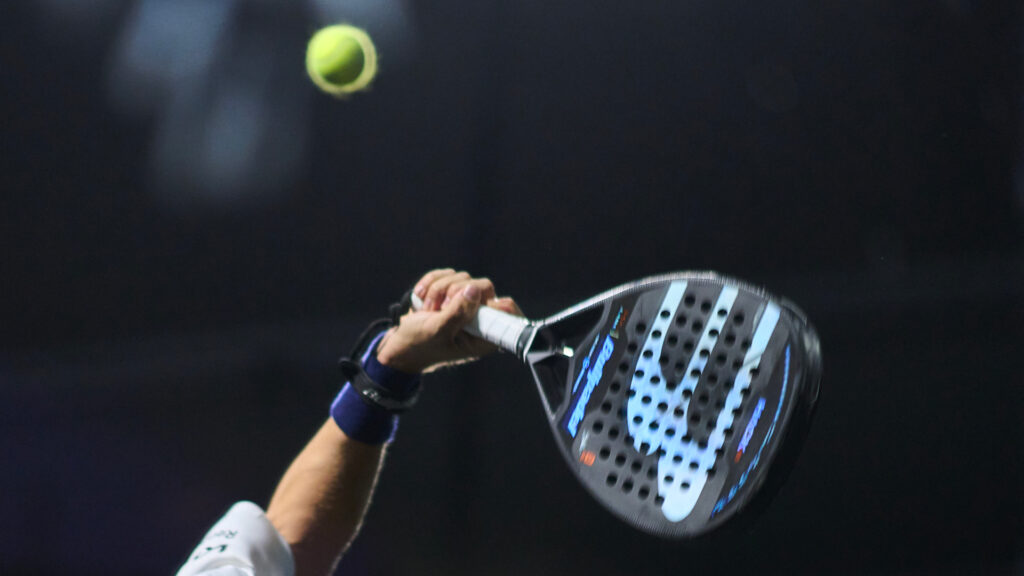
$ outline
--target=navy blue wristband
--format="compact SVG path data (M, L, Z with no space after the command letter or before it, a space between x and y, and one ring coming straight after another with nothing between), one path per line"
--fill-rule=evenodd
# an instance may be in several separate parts
M332 417L341 430L352 439L368 444L379 444L392 441L398 425L398 416L380 407L367 402L351 384L347 382L332 404L330 411ZM380 333L371 343L361 359L363 370L377 384L398 396L405 396L419 386L419 376L404 373L381 364L376 358L375 350L384 333Z

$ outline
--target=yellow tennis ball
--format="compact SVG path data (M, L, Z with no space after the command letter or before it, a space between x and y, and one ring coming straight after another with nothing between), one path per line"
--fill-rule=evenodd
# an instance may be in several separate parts
M339 24L324 28L314 34L307 47L306 60L307 72L312 80L321 90L336 96L343 96L366 88L375 76L377 68L377 59L376 50L369 36L365 31L350 25Z

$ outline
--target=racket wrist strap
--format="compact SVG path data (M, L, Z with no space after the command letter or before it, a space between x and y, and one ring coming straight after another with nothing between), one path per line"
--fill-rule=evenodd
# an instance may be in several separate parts
M398 415L412 407L418 399L421 388L419 375L405 373L381 364L376 357L376 348L387 330L397 322L398 317L408 309L409 293L400 302L390 307L389 312L390 317L373 322L361 335L350 355L341 359L338 365L346 382L330 408L331 417L343 432L352 439L369 444L379 444L392 441L398 425Z
M418 376L404 373L381 364L373 353L360 364L344 357L338 364L347 384L357 392L364 403L392 414L400 414L411 408L417 401L421 388Z

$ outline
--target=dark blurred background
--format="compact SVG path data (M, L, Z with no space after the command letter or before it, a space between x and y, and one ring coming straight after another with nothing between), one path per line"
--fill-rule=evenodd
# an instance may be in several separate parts
M3 287L0 314L0 573L6 575L171 574L209 526L236 499L265 503L284 468L323 419L339 383L333 364L364 326L430 267L453 266L489 276L533 317L543 317L605 288L643 275L681 269L714 269L768 286L802 304L821 333L825 357L824 391L811 435L796 469L768 512L738 541L666 542L634 532L601 509L582 491L557 454L526 369L507 355L432 376L420 405L404 419L363 533L339 572L358 575L457 574L1024 574L1024 381L1019 362L1024 349L1024 15L1017 1L933 0L608 2L345 0L14 0L0 5L0 229ZM343 20L365 27L379 44L381 70L371 91L340 102L316 92L303 73L304 43L319 26Z

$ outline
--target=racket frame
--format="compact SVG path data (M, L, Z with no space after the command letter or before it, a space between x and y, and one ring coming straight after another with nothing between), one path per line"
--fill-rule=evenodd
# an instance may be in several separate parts
M542 320L529 320L482 305L477 315L464 329L469 333L484 339L513 354L529 366L538 385L546 415L558 434L554 418L562 409L561 405L553 405L540 383L536 368L539 358L560 354L571 359L575 354L575 349L554 345L546 338L537 339L547 328L596 308L603 308L607 302L625 295L676 281L698 282L707 281L732 286L774 303L787 313L787 317L799 323L796 327L810 378L785 427L779 431L779 438L774 444L778 447L770 467L772 471L763 473L738 513L726 523L731 527L744 525L766 507L787 476L798 454L811 420L820 390L821 358L818 338L803 312L791 301L776 297L760 287L711 271L665 273L647 277L620 285L593 296ZM641 525L603 503L618 516L635 527L665 537L698 537L704 534L681 534ZM581 479L577 463L559 441L560 449L575 474ZM413 309L420 309L422 301L413 294ZM583 482L588 491L594 492L590 485Z

